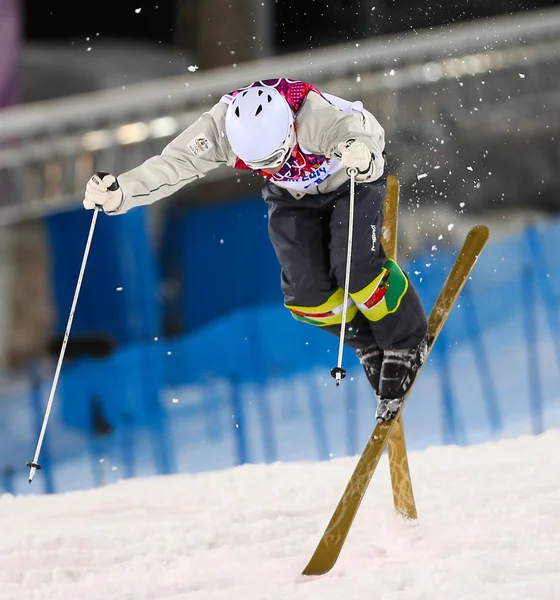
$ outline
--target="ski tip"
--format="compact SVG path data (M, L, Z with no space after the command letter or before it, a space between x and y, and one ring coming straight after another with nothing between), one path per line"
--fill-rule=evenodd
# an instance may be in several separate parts
M301 576L307 581L318 579L326 575L331 569L331 567L327 568L313 568L309 563L303 571L302 570Z
M471 232L479 236L483 236L487 240L490 234L489 228L485 225L479 224L481 225L477 225L472 228Z
M398 187L399 185L399 181L395 175L389 174L387 178L387 183L389 187L394 186Z
M301 574L307 578L320 577L329 573L335 565L338 559L340 553L341 547L329 548L322 539L312 556L303 570Z
M327 574L310 574L303 572L300 576L302 581L307 582L314 581L322 578Z

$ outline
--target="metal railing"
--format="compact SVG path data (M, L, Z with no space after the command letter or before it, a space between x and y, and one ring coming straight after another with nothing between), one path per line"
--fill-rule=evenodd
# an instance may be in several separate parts
M450 127L459 128L497 102L504 103L557 91L560 72L560 9L551 9L505 18L486 19L456 26L417 32L249 63L91 94L0 111L0 225L75 206L91 173L99 169L121 172L136 165L163 148L173 136L192 123L224 93L257 79L284 76L312 81L325 91L363 101L385 126L388 136L406 145L411 135L415 147L420 129L423 136L435 135L442 126L442 115L448 117ZM211 177L232 177L231 170L216 170Z

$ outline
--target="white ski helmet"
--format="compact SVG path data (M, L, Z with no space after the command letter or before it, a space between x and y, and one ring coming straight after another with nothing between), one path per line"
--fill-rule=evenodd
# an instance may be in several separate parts
M234 153L250 167L254 169L276 168L284 163L295 144L294 115L289 105L285 99L275 88L262 86L255 86L242 91L236 95L227 109L225 123L227 136Z

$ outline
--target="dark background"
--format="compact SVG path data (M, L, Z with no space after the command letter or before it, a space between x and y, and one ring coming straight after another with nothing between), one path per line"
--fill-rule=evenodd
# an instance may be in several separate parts
M428 2L407 0L262 0L269 3L273 25L272 39L274 51L278 53L326 45L382 33L392 33L408 29L439 25L491 15L505 14L558 4L556 0L467 0ZM157 0L151 3L140 0L97 0L93 3L73 0L25 0L24 37L29 40L57 40L101 35L113 37L148 40L162 44L196 47L197 18L202 18L203 4L209 4L208 0ZM248 3L241 0L229 0L228 4L239 10L248 10ZM220 19L219 6L216 6L216 19ZM220 4L213 0L209 3Z

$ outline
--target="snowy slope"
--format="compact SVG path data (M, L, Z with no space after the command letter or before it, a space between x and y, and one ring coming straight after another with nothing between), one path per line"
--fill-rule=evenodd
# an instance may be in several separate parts
M126 481L98 490L55 496L0 497L0 599L5 600L180 600L257 600L294 598L300 600L553 600L560 597L560 431L468 448L441 447L410 455L420 520L416 526L399 521L393 513L387 465L385 460L376 475L337 566L327 577L303 582L299 574L311 554L354 465L355 458L312 464L247 465L230 471Z

